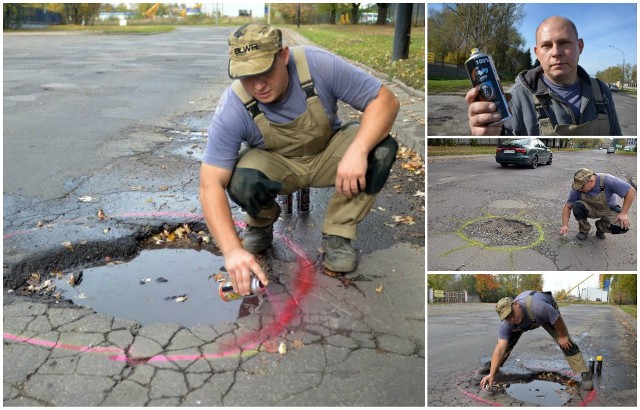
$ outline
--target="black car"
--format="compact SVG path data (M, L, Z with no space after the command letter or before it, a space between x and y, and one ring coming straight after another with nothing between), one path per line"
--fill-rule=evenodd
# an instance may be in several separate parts
M542 143L539 139L531 138L518 139L510 140L499 145L496 149L496 160L501 166L505 167L510 164L525 165L533 169L535 169L539 163L544 163L551 166L553 156L551 150Z

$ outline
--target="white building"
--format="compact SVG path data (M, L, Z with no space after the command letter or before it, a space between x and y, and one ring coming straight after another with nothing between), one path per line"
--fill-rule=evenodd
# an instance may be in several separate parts
M599 288L591 287L580 288L580 299L588 301L595 301L608 302L608 291Z

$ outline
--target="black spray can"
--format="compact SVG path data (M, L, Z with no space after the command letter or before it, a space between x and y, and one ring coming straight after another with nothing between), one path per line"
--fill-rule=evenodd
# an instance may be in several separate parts
M590 374L594 374L595 364L594 358L592 356L589 360L589 372Z
M473 87L479 86L479 98L484 101L492 102L496 104L497 110L501 115L501 121L507 119L511 115L508 108L508 103L500 85L498 74L496 70L491 56L480 52L477 48L472 48L470 57L465 63L466 68Z
M293 210L293 194L285 194L283 195L278 195L278 201L281 205L281 209L283 209L284 213L288 215L291 215Z
M297 204L298 212L304 214L310 212L310 188L303 188L298 191L297 196Z
M260 295L266 292L266 288L258 278L252 276L250 284L251 295L241 295L233 290L232 282L230 280L220 283L219 288L219 294L222 300L228 301L250 297Z
M601 374L602 372L603 360L602 356L597 356L596 361L596 372L597 374Z

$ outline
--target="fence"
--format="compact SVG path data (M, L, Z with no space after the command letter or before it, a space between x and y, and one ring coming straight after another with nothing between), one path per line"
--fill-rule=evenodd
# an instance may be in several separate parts
M466 69L464 65L458 65L441 62L435 63L429 63L427 69L427 76L455 78L456 79L468 79L468 75Z
M429 287L429 303L468 303L468 298L467 291L456 292L452 291L435 290Z

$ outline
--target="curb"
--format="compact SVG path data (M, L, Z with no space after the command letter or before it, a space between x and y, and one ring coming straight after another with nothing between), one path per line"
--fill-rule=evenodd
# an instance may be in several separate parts
M622 321L626 324L628 329L632 332L634 337L637 339L637 319L635 318L631 315L625 312L618 306L614 306L615 310L614 310L618 315Z

